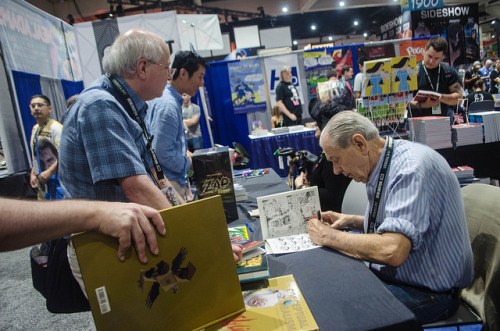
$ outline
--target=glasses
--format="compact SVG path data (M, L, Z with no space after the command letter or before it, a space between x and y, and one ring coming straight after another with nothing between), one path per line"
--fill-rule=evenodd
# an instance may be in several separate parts
M175 74L176 70L176 68L170 68L167 66L163 64L154 62L149 60L150 63L153 64L158 65L164 69L167 70L167 71L172 77Z
M31 105L30 103L30 108L33 109L34 109L38 106L40 108L47 105L48 104L42 103L32 103Z

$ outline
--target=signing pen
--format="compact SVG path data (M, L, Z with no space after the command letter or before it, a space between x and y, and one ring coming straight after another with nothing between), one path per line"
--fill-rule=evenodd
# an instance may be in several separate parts
M248 222L245 222L246 227L248 228L250 232L253 232L253 230L250 226Z

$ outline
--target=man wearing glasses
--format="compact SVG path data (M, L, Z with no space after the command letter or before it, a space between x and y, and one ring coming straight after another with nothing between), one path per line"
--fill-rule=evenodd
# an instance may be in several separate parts
M182 112L183 99L181 95L186 94L191 97L195 95L200 87L204 85L204 79L206 62L198 55L189 51L179 51L176 55L172 66L173 70L173 78L166 87L161 98L157 98L151 102L146 121L154 138L152 144L155 151L157 152L159 161L167 177L180 196L185 197L188 189L187 173L192 166L191 156L191 152L187 150L187 145Z
M52 149L58 149L62 130L62 124L53 119L50 119L50 114L52 110L50 99L44 95L33 95L30 101L30 110L37 123L33 128L30 143L32 154L33 165L30 177L30 185L34 188L38 188L38 200L45 200L45 194L47 191L47 184L49 180L56 172L58 164L57 159L57 155L55 162L51 162L50 165L46 165L44 151L47 150L41 148L42 145L47 146L52 145Z

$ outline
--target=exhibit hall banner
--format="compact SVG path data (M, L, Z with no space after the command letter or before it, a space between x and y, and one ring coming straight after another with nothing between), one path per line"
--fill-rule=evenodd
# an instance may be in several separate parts
M232 101L235 114L239 114L258 111L264 111L267 109L265 99L264 81L262 72L261 59L254 59L250 60L237 61L228 63L228 72L230 84Z
M418 39L420 40L403 41L399 43L399 48L400 56L412 56L412 55L416 56L417 63L423 60L425 51L425 47L427 43L428 39Z
M298 63L297 54L287 54L285 55L280 55L276 56L268 57L264 59L264 63L266 74L267 81L269 85L270 93L271 109L276 103L276 96L275 89L280 81L280 73L282 68L286 65L291 67L292 75L292 83L296 88L298 92L302 106L305 102L300 84L301 79L300 74Z
M24 1L1 1L0 6L0 38L4 57L10 69L50 77L69 80L81 80L80 67L73 30L72 26L46 13Z
M480 59L478 5L476 3L453 6L446 6L442 8L421 10L422 11L411 12L412 25L414 33L414 37L419 37L433 35L440 35L448 41L448 57L444 59L452 66L457 69L462 68L466 69L473 62Z
M385 58L395 57L395 45L391 43L386 43L381 45L357 47L356 51L358 60L360 57L365 57L369 60L375 60Z

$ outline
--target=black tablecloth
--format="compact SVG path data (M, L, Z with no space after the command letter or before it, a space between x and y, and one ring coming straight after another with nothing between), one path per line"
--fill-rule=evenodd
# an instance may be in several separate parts
M333 250L325 248L320 248L307 251L278 255L268 255L271 278L292 273L317 323L321 330L361 330L378 329L409 330L420 329L413 313L397 300L378 278L360 261L346 256ZM247 221L253 230L252 236L255 241L262 238L259 218L250 218L246 211L257 208L256 197L282 192L290 189L287 184L271 168L271 173L261 177L236 179L235 182L241 184L246 188L249 200L238 203L239 219L227 225L232 227L242 225Z

